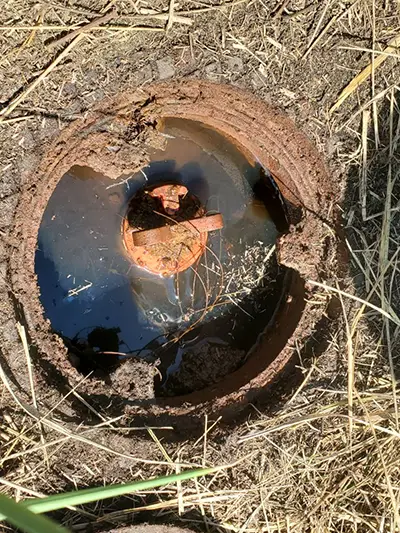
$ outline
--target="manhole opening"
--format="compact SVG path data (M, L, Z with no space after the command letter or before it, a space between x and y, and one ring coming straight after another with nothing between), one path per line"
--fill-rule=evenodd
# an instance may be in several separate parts
M46 206L39 230L35 266L43 309L54 331L62 337L68 349L71 363L83 374L104 380L128 359L143 360L157 367L155 379L156 397L188 394L217 383L225 376L239 369L256 343L259 335L273 320L276 310L286 291L287 269L277 264L275 248L277 236L288 228L285 203L271 174L249 153L216 130L194 120L167 117L158 126L165 143L162 148L152 150L149 163L138 172L112 180L88 167L72 166L59 181Z

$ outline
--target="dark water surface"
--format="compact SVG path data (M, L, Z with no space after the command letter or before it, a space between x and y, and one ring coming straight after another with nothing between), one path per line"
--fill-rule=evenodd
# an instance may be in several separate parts
M165 151L154 151L149 165L140 172L115 181L95 173L89 168L73 167L59 182L46 208L39 231L35 265L45 315L51 322L53 329L80 349L88 348L95 351L112 351L147 357L166 357L164 373L168 376L178 368L187 346L207 342L249 350L259 331L270 320L280 294L279 285L281 277L272 248L277 238L276 219L272 220L267 207L274 202L268 189L260 187L260 169L256 162L247 160L241 151L220 134L193 121L170 119L165 122L163 133L168 136ZM123 248L120 230L129 199L141 188L164 180L175 180L183 184L200 199L209 212L222 212L225 225L223 230L209 234L207 250L197 266L169 278L163 278L147 272L131 263ZM179 336L192 325L193 331L175 344L170 340ZM205 315L204 307L216 304Z

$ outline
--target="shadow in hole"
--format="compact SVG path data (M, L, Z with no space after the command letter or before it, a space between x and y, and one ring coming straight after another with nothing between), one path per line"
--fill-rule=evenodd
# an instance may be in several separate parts
M304 376L297 366L299 359L304 363L322 354L326 349L330 341L336 318L340 312L340 304L334 297L329 305L327 314L316 325L314 334L310 337L299 353L293 353L292 359L271 385L265 389L256 387L248 390L246 400L247 404L234 405L227 407L224 413L224 419L218 425L220 435L226 434L224 430L244 421L250 412L254 411L254 407L271 415L280 409L285 402L303 381ZM194 413L181 416L172 416L167 410L161 414L157 415L150 414L133 416L127 423L133 427L145 427L150 425L159 426L172 426L174 430L163 430L163 439L167 442L178 442L192 438L199 438L204 432L203 420ZM107 415L111 416L120 414L123 408L128 403L117 396L87 395L81 395L100 411L107 401L108 405ZM141 404L144 408L147 402L143 400ZM153 401L147 401L148 406ZM147 434L144 438L149 438Z
M385 102L379 111L378 121L379 143L375 143L374 125L370 123L367 136L367 159L366 172L363 177L362 157L351 167L345 196L345 208L348 213L348 221L346 229L346 236L354 253L350 255L350 270L358 296L379 307L386 308L381 296L381 289L383 285L388 304L398 317L400 313L400 275L397 265L397 258L400 242L398 232L400 221L399 199L400 195L400 182L398 178L400 170L399 147L399 131L400 119L399 108L400 98L395 96L393 101L392 120L393 127L392 144L393 153L391 156L391 138L390 134L391 106L390 102ZM393 182L393 186L390 197L391 207L390 229L387 250L384 254L384 264L392 262L382 278L382 269L378 266L382 244L382 229L384 222L385 203L388 199L387 183L390 175ZM395 379L400 379L400 360L397 354L399 345L399 327L389 319L390 340L393 354L393 369ZM388 358L387 346L388 340L383 321L376 317L368 321L369 331L378 344L384 344ZM362 119L360 114L360 131L362 127ZM379 368L375 366L375 372L381 372ZM368 306L364 313L368 314Z
M273 185L271 178L264 170L259 179L255 182L253 186L258 195L262 193L262 197L267 199L268 207L271 207L272 214L277 223L279 229L283 230L287 228L286 214L278 191ZM263 316L259 316L254 320L251 321L247 320L246 324L241 323L242 338L238 339L239 343L238 347L247 350L251 347L248 343L257 336L260 331L264 329L266 320L268 322L271 317L268 312ZM173 424L182 426L182 418L185 418L185 431L190 426L196 427L200 425L198 419L194 416L189 425L188 422L189 416L175 418L170 415L160 416L154 418L154 424L160 423L164 425ZM120 414L123 405L135 405L134 401L123 401L117 396L112 396L112 405L116 415ZM91 395L87 399L93 402L97 402L104 405L110 401L110 397L102 395L95 396ZM151 416L139 418L135 416L135 423L140 423L148 424ZM219 321L223 327L227 321L227 315L224 315ZM275 289L279 291L279 274ZM190 392L187 390L179 390L180 394ZM240 306L246 306L245 300ZM274 309L270 308L269 312L272 313ZM235 314L237 311L233 310L231 314ZM145 400L141 404L143 405L147 404ZM236 370L236 368L232 368L230 371ZM278 203L280 209L275 205ZM110 412L110 407L108 407L108 412ZM156 171L153 176L158 174ZM150 177L153 174L149 173Z
M223 380L225 376L237 370L241 367L259 335L272 323L275 311L285 292L284 288L287 281L287 270L278 266L277 262L273 260L265 270L264 274L267 279L266 286L260 286L240 300L240 307L232 306L226 310L221 306L218 312L214 313L212 320L202 322L182 339L183 343L163 350L163 355L160 367L164 377L162 382L156 378L155 383L156 394L161 397L182 395L203 389L211 384ZM170 375L168 369L178 358L178 351L182 359L179 369L183 372ZM218 339L229 339L232 357L227 361L227 345L223 343L217 343ZM204 345L209 347L202 351Z
M320 356L328 347L336 324L336 320L340 315L341 309L339 299L331 298L326 314L316 325L312 334L299 352L293 353L293 357L270 385L266 388L252 387L247 392L246 399L247 405L230 405L224 412L224 418L218 424L220 438L223 443L225 433L224 428L228 429L244 421L250 413L254 412L254 408L270 416L279 411L286 402L298 388L305 378L298 365L300 361L304 364ZM163 433L164 438L177 442L188 439L188 437L199 438L204 432L203 420L199 420L195 413L184 417L184 424L181 417L173 417L167 414L163 414L156 417L135 417L135 424L151 424L172 425L175 431ZM214 436L215 441L219 440L219 436ZM328 385L327 382L320 385Z

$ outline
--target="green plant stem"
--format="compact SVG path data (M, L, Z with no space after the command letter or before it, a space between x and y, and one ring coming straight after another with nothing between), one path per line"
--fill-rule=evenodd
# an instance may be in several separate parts
M81 505L114 497L120 496L134 492L156 488L167 484L199 477L221 470L222 466L202 469L192 470L163 477L159 477L137 482L122 484L112 485L101 487L84 489L50 496L44 498L25 500L18 504L19 508L29 509L32 513L39 514L57 510L70 506ZM0 520L4 520L7 516L1 513Z
M27 533L69 533L69 530L66 529L52 520L44 516L38 516L21 503L17 503L13 500L2 494L0 494L0 511L7 521L14 526Z

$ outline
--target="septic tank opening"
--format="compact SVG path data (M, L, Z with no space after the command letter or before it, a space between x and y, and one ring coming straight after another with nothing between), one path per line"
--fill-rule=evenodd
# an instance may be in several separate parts
M278 231L287 228L284 202L270 173L218 132L198 122L182 119L165 119L159 129L166 139L163 148L152 152L149 163L137 172L114 181L86 167L73 167L62 177L49 200L40 225L35 265L44 313L68 348L70 361L83 374L103 379L129 358L141 358L158 367L155 380L157 396L188 394L214 384L241 366L261 331L269 324L284 293L285 268L277 265L275 248Z
M309 338L324 313L325 305L314 305L310 288L305 287L305 279L323 276L325 260L336 252L326 225L332 217L330 180L313 146L289 119L249 94L235 88L196 81L154 85L120 97L67 128L55 142L32 177L33 186L24 192L16 214L15 236L23 245L15 249L10 262L13 290L24 309L30 333L43 361L72 385L91 372L80 388L95 401L110 405L116 400L124 402L124 409L147 415L163 412L176 416L235 411L267 388ZM146 372L151 377L139 393L137 387Z

